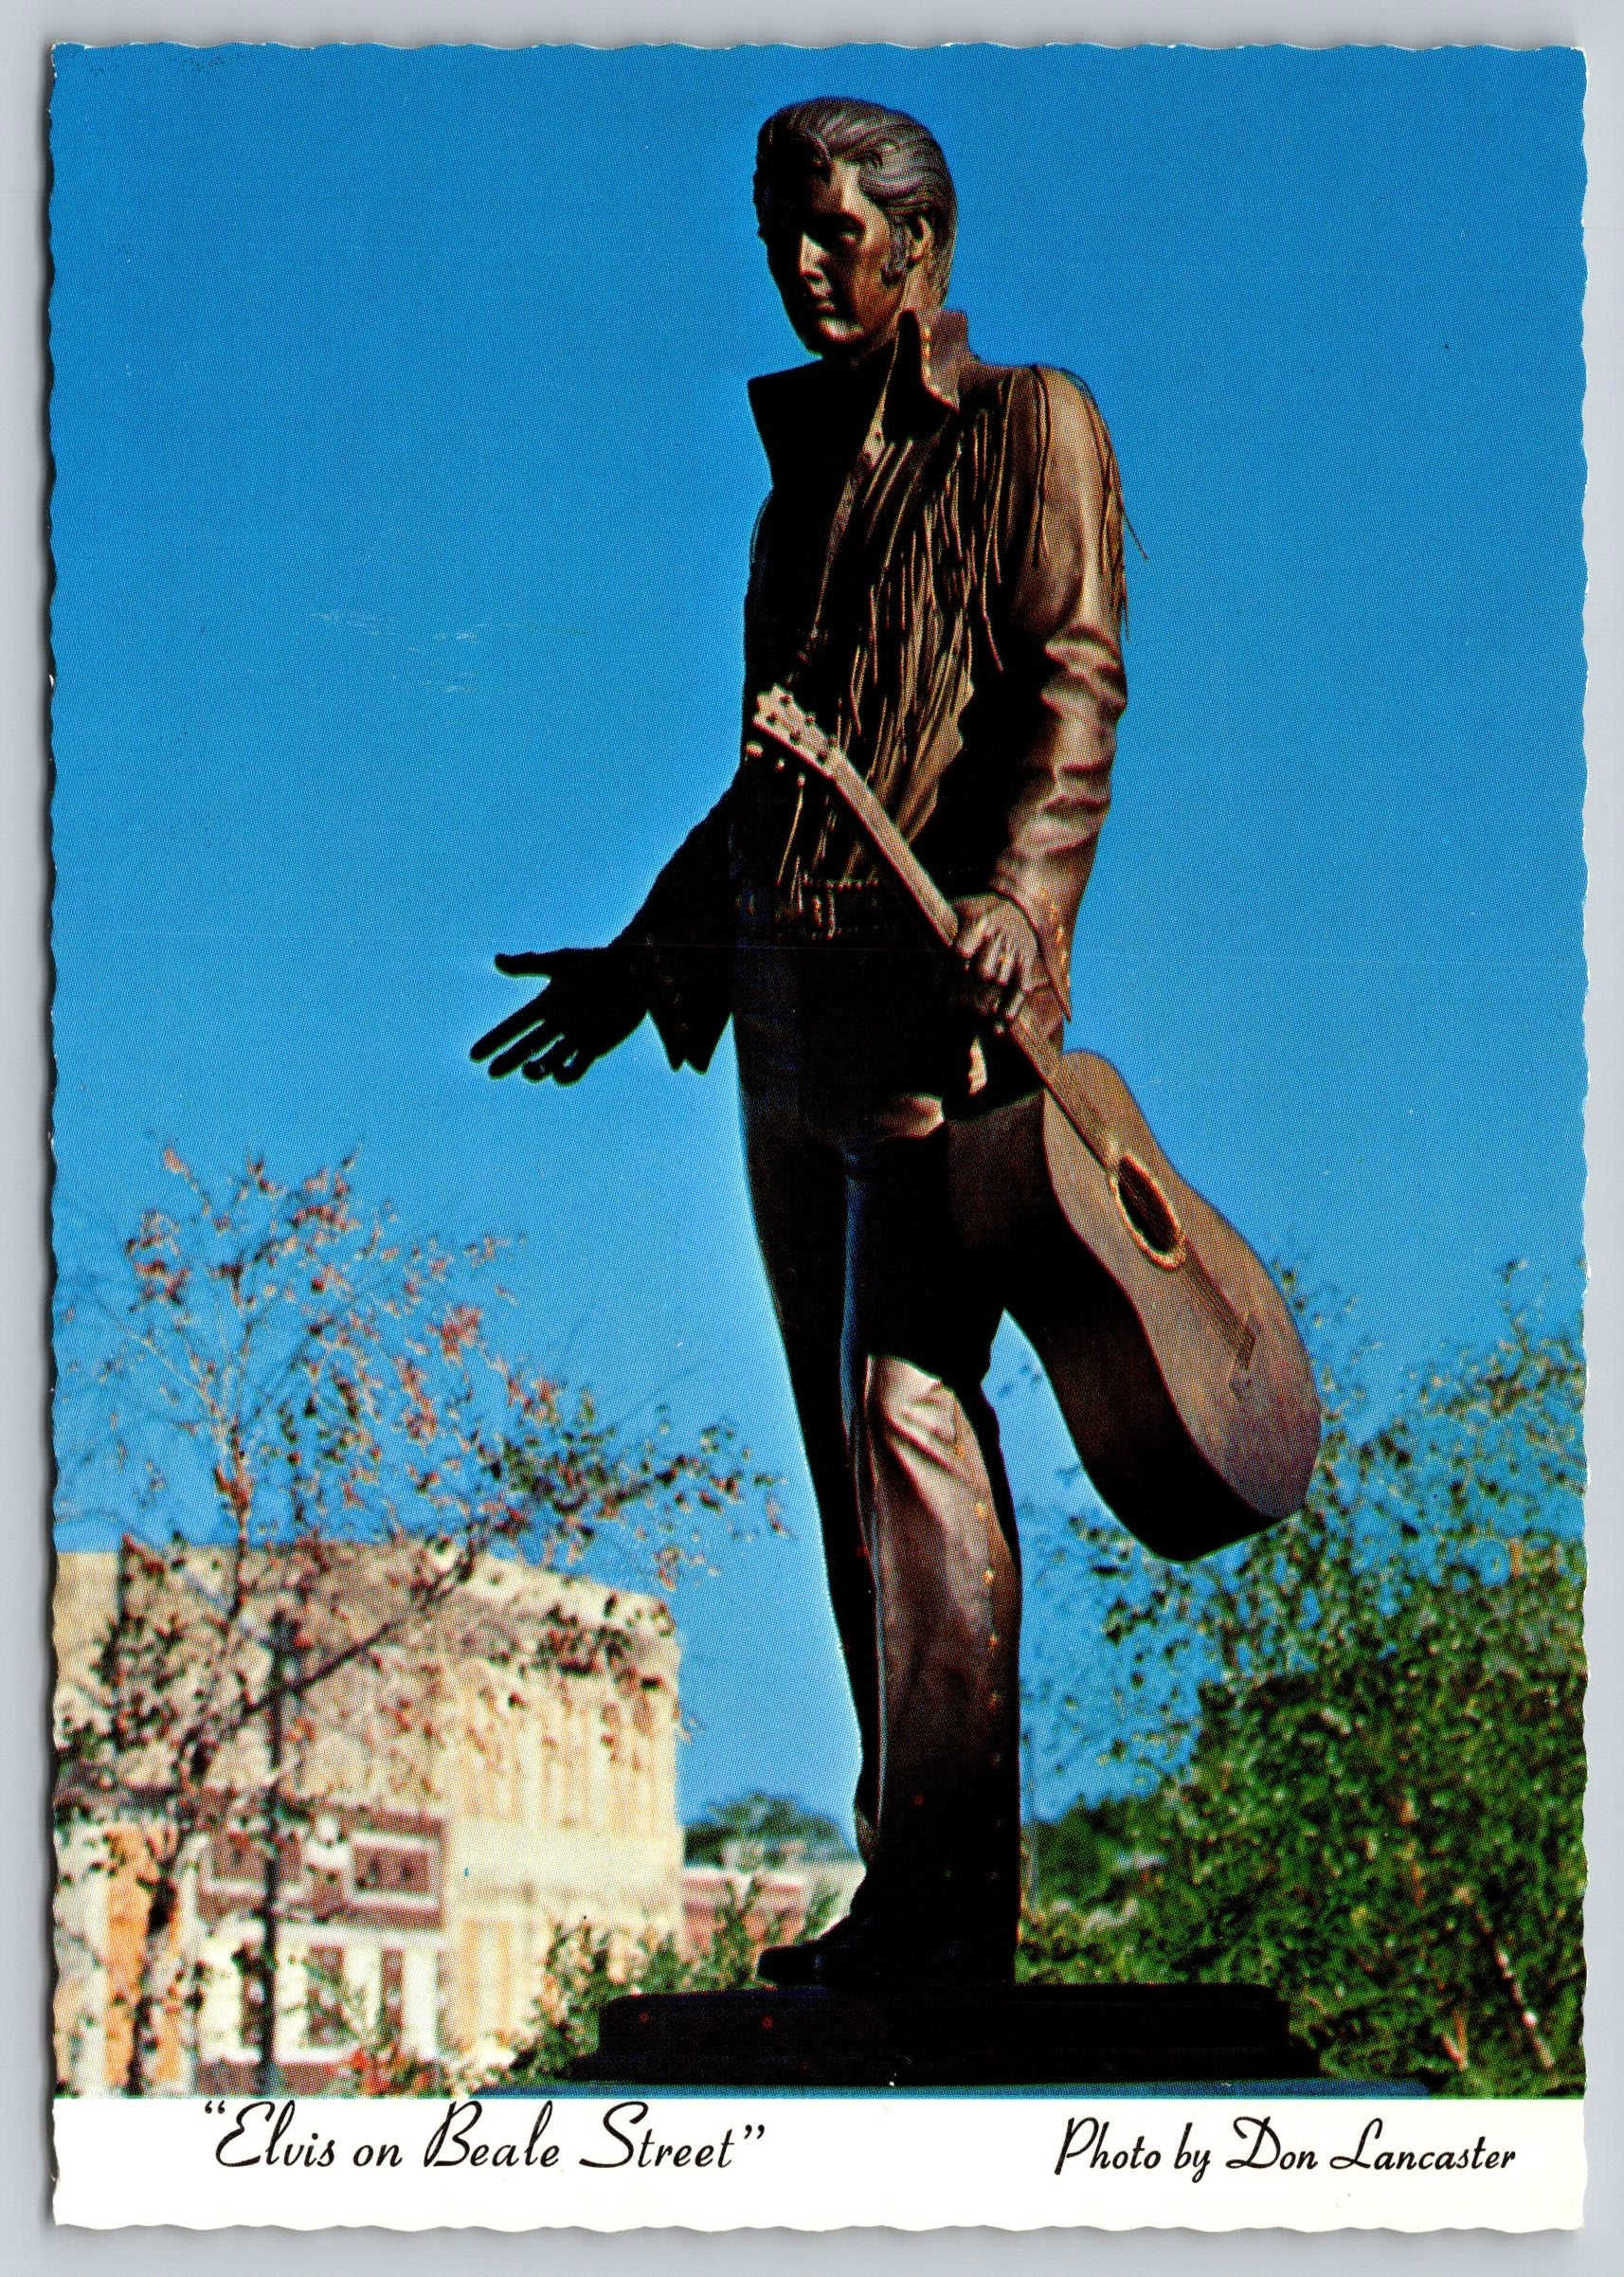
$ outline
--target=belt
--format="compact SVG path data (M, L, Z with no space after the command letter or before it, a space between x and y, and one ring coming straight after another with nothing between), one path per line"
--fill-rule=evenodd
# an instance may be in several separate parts
M740 936L746 940L780 944L809 944L839 940L896 944L912 937L893 888L879 880L800 880L786 893L777 889L748 886L739 889L736 905Z

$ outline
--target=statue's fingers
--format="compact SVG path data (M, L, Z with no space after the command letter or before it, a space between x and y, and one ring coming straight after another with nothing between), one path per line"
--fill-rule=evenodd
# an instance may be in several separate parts
M503 1033L494 1033L482 1039L470 1052L476 1061L486 1060L490 1062L489 1072L497 1075L507 1074L517 1061L514 1056L516 1049L517 1058L527 1057L535 1047L536 1021L529 1021L516 1028L507 1027Z
M536 1083L550 1079L562 1081L575 1079L567 1072L578 1059L583 1062L577 1073L584 1073L592 1056L588 1050L583 1058L584 1047L572 1037L561 1035L555 1037L541 1050L532 1052L523 1062L522 1071L526 1080Z
M976 914L961 927L953 945L958 957L968 967L974 968L978 962L978 953L985 937L985 923L982 915Z
M981 944L971 967L971 981L979 1009L989 1016L1001 1008L1007 978L1007 960L1004 953L1004 946L996 934L990 932Z
M513 977L550 976L568 951L553 952L497 952L494 959L496 968L504 974Z
M588 1047L579 1046L571 1055L566 1063L555 1067L553 1071L554 1081L564 1085L577 1083L594 1063L598 1055Z
M481 1036L471 1047L471 1057L477 1060L488 1058L516 1038L545 1021L550 1021L555 1014L543 1010L550 991L545 991L503 1019Z
M532 1021L491 1061L489 1072L493 1077L504 1076L552 1045L562 1032L555 1021L549 1019Z

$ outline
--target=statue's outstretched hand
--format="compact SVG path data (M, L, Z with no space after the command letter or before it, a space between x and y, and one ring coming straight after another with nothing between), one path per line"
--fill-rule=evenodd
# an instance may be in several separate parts
M1016 1017L1024 1003L1045 985L1046 975L1036 933L1021 909L1001 895L988 893L959 899L954 905L960 923L954 947L959 965L959 993L980 1017L1001 1027Z
M491 1029L471 1047L472 1058L488 1062L491 1076L501 1077L519 1068L528 1080L574 1083L596 1059L613 1050L638 1026L648 1007L631 954L619 943L604 948L496 955L496 969L512 977L546 976L548 985L531 1002Z

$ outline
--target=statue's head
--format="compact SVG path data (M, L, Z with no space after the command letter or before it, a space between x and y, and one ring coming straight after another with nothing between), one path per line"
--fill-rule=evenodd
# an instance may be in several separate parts
M956 194L943 153L929 131L905 114L853 98L822 98L788 106L766 120L758 138L754 193L760 233L789 319L806 347L822 355L854 360L890 336L905 308L923 314L943 304L950 272L957 219Z

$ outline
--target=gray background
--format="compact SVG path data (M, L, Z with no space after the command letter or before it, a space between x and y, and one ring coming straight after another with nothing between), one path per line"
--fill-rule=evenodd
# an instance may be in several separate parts
M0 1828L9 1838L0 1888L0 2013L9 2022L10 2060L0 2073L0 2270L272 2270L454 2269L873 2271L1076 2268L1272 2272L1360 2269L1601 2272L1624 2256L1618 1837L1620 1682L1611 1646L1624 1634L1624 1558L1615 1533L1624 1474L1624 1054L1619 1049L1624 949L1616 895L1624 871L1624 798L1618 758L1624 702L1619 300L1624 290L1624 16L1615 0L0 0L0 1512L12 1586L0 1594ZM1572 45L1589 56L1587 247L1589 655L1587 843L1592 873L1588 1248L1595 1278L1591 1305L1591 1961L1588 2222L1579 2237L1129 2233L843 2232L832 2236L532 2233L52 2232L49 2221L46 1996L46 1393L48 979L45 756L45 113L49 42L154 39L491 43L785 40L819 45L847 40L1101 41Z

